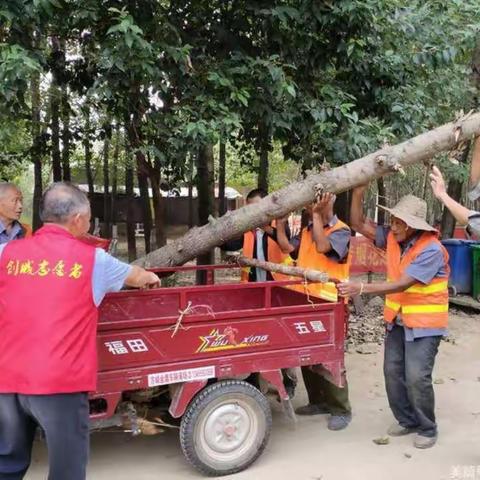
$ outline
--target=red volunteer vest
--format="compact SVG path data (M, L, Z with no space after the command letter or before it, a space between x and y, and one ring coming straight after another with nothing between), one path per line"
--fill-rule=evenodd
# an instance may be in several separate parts
M77 240L63 228L53 225L46 225L35 233L33 237L8 243L0 257L0 393L41 394L69 393L95 390L97 373L96 330L98 316L92 293L92 277L96 249Z

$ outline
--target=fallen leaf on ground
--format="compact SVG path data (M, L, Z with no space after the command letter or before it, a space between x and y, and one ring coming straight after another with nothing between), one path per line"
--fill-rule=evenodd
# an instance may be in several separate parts
M373 439L373 442L378 445L388 445L390 442L390 438L387 436L383 436L385 437L381 437Z

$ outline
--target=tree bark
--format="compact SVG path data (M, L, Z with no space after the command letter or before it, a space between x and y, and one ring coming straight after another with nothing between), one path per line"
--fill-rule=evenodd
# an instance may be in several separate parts
M66 85L62 85L62 90L62 161L62 168L63 180L69 182L71 181L70 154L71 133L70 132L70 109L68 95L68 90Z
M103 174L104 192L103 196L104 200L103 225L103 238L111 238L112 234L111 225L111 212L110 208L111 206L109 170L109 154L112 130L111 124L107 121L104 126L105 134L102 158L103 156Z
M137 261L139 265L156 266L167 266L180 265L202 253L206 252L230 239L240 236L244 232L269 223L273 219L281 217L313 201L317 185L322 185L325 190L336 194L385 175L394 173L403 167L430 159L440 152L452 149L462 141L467 140L480 133L480 113L476 113L422 134L397 145L383 148L362 158L328 171L310 175L303 181L293 183L282 189L269 195L258 203L230 212L208 225L190 230L187 234L164 247Z
M94 181L92 167L91 163L92 159L91 145L90 138L91 131L90 114L90 110L88 106L85 115L84 138L85 164L86 174L90 201L94 200L93 199L94 191Z
M298 267L294 267L276 263L247 258L243 256L239 256L237 260L240 265L254 267L258 267L269 271L302 278L312 282L321 283L325 283L329 281L340 281L337 279L330 279L327 273L311 269L305 269Z
M126 166L125 173L125 182L127 205L127 233L128 255L129 261L131 262L136 259L137 255L136 246L134 213L134 174L133 167L129 158Z
M218 212L219 216L223 216L227 212L227 207L225 195L226 179L226 145L224 142L220 142L219 151L219 177L218 200Z
M197 157L197 181L198 203L198 213L199 225L206 225L215 213L214 196L214 166L213 145L207 144L200 147L199 153ZM197 265L208 265L214 263L214 251L212 245L212 249L207 250L197 257ZM197 271L197 284L202 284L206 282L206 272Z
M41 105L40 92L40 74L34 73L31 80L31 100L32 104L31 121L32 146L31 153L31 157L34 167L34 182L33 205L33 214L32 225L34 231L41 227L42 223L40 218L39 209L43 192L42 175L42 146L40 118Z

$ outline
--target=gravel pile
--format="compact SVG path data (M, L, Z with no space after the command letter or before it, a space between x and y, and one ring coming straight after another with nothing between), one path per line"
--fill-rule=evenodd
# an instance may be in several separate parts
M383 317L383 307L384 303L382 297L374 297L369 301L361 315L354 314L350 315L349 332L347 339L347 350L366 354L377 353L379 346L383 344L385 333L385 327Z

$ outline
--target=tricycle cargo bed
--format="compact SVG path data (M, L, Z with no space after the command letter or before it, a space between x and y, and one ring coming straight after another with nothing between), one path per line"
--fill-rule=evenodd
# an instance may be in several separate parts
M156 383L150 374L169 372L170 376L178 370L205 367L215 367L215 377L241 375L251 368L262 369L283 368L320 363L338 362L343 359L344 319L344 303L325 303L271 282L267 283L185 287L142 291L127 291L109 295L101 305L98 338L100 368L99 389L111 389L113 381L118 389L146 388ZM125 369L134 368L136 373L134 384ZM173 375L174 381L182 381L180 372L180 379Z

